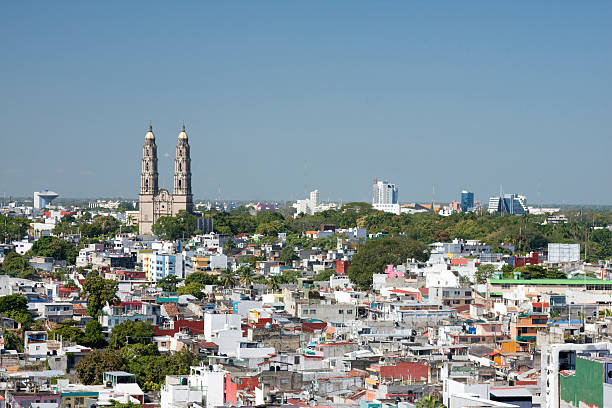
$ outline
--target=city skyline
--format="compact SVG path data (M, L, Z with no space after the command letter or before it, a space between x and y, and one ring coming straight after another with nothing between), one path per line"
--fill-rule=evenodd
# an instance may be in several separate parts
M0 168L0 193L23 197L47 187L66 197L137 197L140 143L150 120L157 131L160 163L160 185L171 185L175 134L183 120L189 131L194 159L194 197L296 201L315 188L320 190L322 200L370 201L372 177L377 175L398 185L402 201L457 201L462 189L474 191L478 201L485 202L500 190L526 195L529 203L612 204L612 193L607 188L610 169L612 85L608 79L612 61L611 3L594 1L588 6L565 4L554 9L540 3L523 7L479 2L468 5L389 4L372 8L371 3L288 5L269 3L204 4L190 3L176 7L158 3L96 5L75 3L60 7L43 3L9 3L2 5L2 22L4 98L0 99L0 130L4 153ZM108 19L113 19L113 31L107 28Z

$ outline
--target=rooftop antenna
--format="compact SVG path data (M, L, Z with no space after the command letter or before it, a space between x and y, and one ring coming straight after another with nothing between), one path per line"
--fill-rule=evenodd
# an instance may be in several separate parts
M435 213L434 207L435 199L435 184L432 184L432 203L431 207L432 213Z

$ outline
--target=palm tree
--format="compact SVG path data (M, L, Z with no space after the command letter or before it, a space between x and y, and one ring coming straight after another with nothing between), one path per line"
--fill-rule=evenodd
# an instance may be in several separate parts
M233 287L235 284L235 275L234 273L231 269L227 268L229 269L225 269L219 274L219 279L222 285L229 288Z
M254 277L252 270L250 266L242 266L238 271L241 283L245 286L248 286L252 284Z
M273 276L268 280L267 284L269 291L273 293L278 291L280 288L280 280L278 276Z
M420 400L416 403L416 408L445 408L444 404L436 397L429 395L430 396L426 396Z

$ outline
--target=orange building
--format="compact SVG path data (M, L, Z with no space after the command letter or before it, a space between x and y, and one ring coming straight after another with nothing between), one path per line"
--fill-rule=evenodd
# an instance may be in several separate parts
M520 345L520 349L527 351L530 349L531 345L535 345L537 333L538 329L547 328L548 320L548 315L544 314L530 313L521 313L510 323L510 333L511 339L516 341Z

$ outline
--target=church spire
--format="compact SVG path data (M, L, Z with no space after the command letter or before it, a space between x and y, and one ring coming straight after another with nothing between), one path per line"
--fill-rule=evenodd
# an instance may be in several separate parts
M141 181L141 190L140 194L152 195L157 194L158 190L157 154L157 148L155 142L155 136L152 130L152 126L150 124L148 130L145 135L145 142L143 147L142 156Z
M176 148L174 187L173 195L187 196L191 197L191 169L190 148L184 124L183 124L180 131Z

